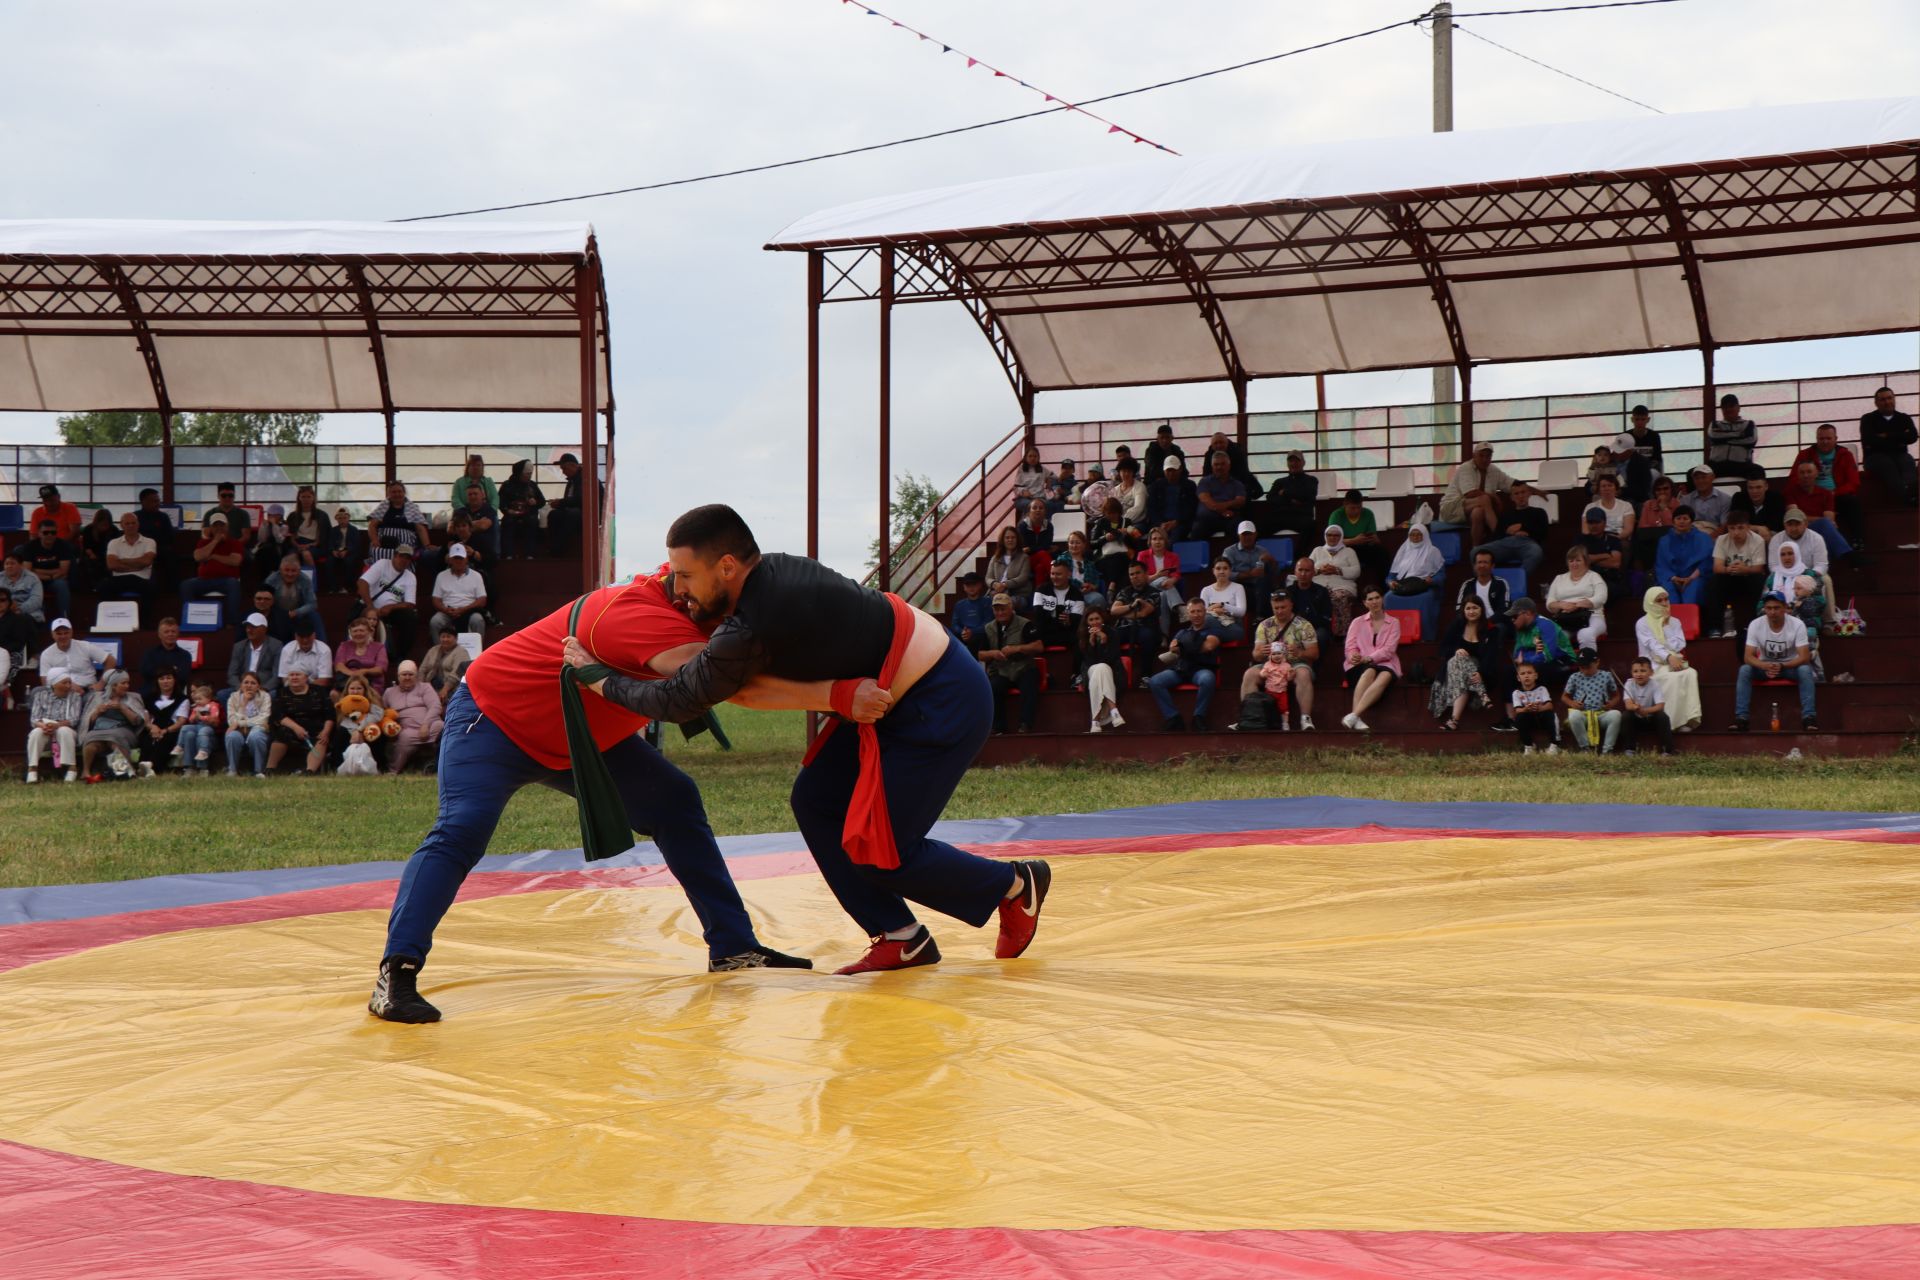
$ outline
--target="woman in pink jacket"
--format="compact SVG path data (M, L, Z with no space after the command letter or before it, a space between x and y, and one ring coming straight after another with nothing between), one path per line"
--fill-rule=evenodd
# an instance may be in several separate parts
M433 688L419 679L417 663L408 660L399 663L396 686L386 691L384 705L397 715L400 728L390 751L389 774L397 775L403 771L414 752L423 745L432 747L439 741L443 728L441 699Z
M1378 587L1369 587L1362 598L1367 613L1351 621L1346 632L1344 654L1347 681L1352 690L1352 710L1342 720L1349 729L1365 732L1371 729L1361 715L1383 697L1394 679L1402 674L1397 652L1401 633L1398 620L1384 611L1384 596Z

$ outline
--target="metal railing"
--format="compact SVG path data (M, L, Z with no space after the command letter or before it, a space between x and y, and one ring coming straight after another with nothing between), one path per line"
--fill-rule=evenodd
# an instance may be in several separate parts
M237 503L292 505L301 485L314 485L321 507L329 513L343 505L358 519L385 498L386 450L384 443L223 446L175 446L173 500L191 519L216 501L219 483L234 483ZM104 506L116 511L134 506L141 488L159 487L163 463L161 446L113 446L0 444L0 502L36 506L41 484L58 484L64 499L83 506ZM506 479L514 462L531 458L534 478L550 501L564 491L565 478L550 458L560 452L579 452L577 440L536 443L400 445L396 449L396 475L409 486L409 497L430 513L448 508L452 483L462 474L468 455L478 453L486 460L486 474L498 484ZM606 455L603 444L599 455L604 476Z
M1438 494L1462 458L1457 405L1416 404L1252 414L1249 419L1248 462L1255 475L1266 479L1284 472L1287 453L1300 451L1310 472L1333 476L1339 488L1373 489L1382 471L1409 471L1414 493ZM1644 403L1661 438L1666 472L1678 475L1704 457L1704 428L1699 385L1675 388L1473 401L1476 441L1494 445L1497 464L1517 479L1535 480L1544 460L1589 458L1594 449L1627 429L1631 408ZM943 496L937 527L924 518L897 541L890 575L893 590L923 607L941 608L944 595L1006 524L1015 523L1013 478L1025 440L1018 425L969 466ZM1920 413L1920 370L1720 385L1716 394L1735 394L1759 431L1755 461L1777 478L1823 423L1836 425L1842 443L1857 446L1859 420L1879 386L1891 386L1903 411ZM1176 441L1195 463L1214 433L1236 434L1232 415L1034 424L1033 437L1049 470L1071 457L1083 479L1091 462L1111 468L1114 447L1125 443L1140 460L1158 425L1170 421Z

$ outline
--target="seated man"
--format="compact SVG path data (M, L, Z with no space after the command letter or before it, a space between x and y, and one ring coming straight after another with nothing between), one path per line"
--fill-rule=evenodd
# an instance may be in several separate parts
M84 521L78 506L63 500L60 489L54 484L43 484L39 490L41 502L28 516L24 528L38 531L44 521L55 526L57 540L73 542L80 536Z
M395 660L410 657L417 618L417 584L413 571L414 550L411 544L401 543L393 547L390 559L374 559L358 581L357 590L365 608L377 616L387 629L386 649Z
M180 596L183 602L212 597L222 599L225 619L229 622L239 614L241 602L240 582L241 566L245 557L245 543L240 539L230 536L226 514L216 510L207 515L201 535L192 552L192 558L196 566L196 577L181 583Z
M1316 513L1319 479L1305 470L1305 459L1302 453L1295 451L1287 454L1285 474L1276 479L1268 491L1271 527L1277 531L1299 534L1322 528Z
M1442 495L1438 513L1441 521L1449 525L1467 524L1470 529L1470 541L1476 545L1496 540L1509 523L1503 516L1514 480L1493 463L1494 452L1490 444L1477 444L1471 457L1456 467ZM1520 505L1515 497L1513 505Z
M324 696L331 684L334 672L334 660L330 646L316 639L313 619L304 617L294 623L294 640L282 647L277 667L277 675L283 684L296 670L304 675L309 685L317 687Z
M226 682L220 698L221 702L240 688L243 677L252 673L259 681L262 691L270 695L277 691L280 683L279 666L284 644L270 634L267 616L253 611L244 618L245 637L233 646L226 671Z
M1753 456L1758 443L1756 423L1741 414L1738 396L1728 394L1721 397L1719 416L1708 425L1706 463L1716 477L1732 477L1744 479L1755 471Z
M434 611L429 622L430 641L437 641L440 633L447 630L460 630L483 635L487 624L486 612L488 603L487 588L481 574L468 567L468 548L462 543L454 543L446 549L447 567L437 575L432 589L431 602Z
M1263 487L1253 474L1241 446L1222 431L1216 431L1211 437L1202 457L1200 466L1203 473L1212 473L1212 457L1222 453L1229 459L1229 473L1243 484L1250 502L1258 501L1263 493Z
M102 599L133 599L142 613L154 595L154 564L158 556L158 545L141 534L138 513L124 511L119 520L121 535L107 544L105 556L109 576L102 582L99 593Z
M1144 668L1146 656L1160 652L1160 590L1151 583L1147 567L1143 562L1136 560L1129 565L1127 582L1115 592L1110 609L1110 624L1123 647L1142 661L1136 662L1136 668Z
M1566 718L1576 748L1590 750L1595 754L1612 754L1621 728L1621 688L1614 674L1601 668L1597 651L1588 646L1577 653L1578 670L1569 676L1561 698L1567 709Z
M1263 685L1263 666L1276 654L1290 665L1289 684L1290 702L1299 711L1301 731L1311 731L1314 727L1311 715L1313 700L1313 666L1320 658L1319 638L1311 622L1294 614L1292 601L1284 588L1270 593L1272 616L1261 621L1255 629L1251 660L1243 676L1239 694L1242 700Z
M1048 509L1050 514L1056 514L1066 509L1070 497L1076 501L1082 483L1076 475L1076 462L1072 459L1063 459L1055 476L1050 479L1048 486Z
M1149 530L1157 528L1165 532L1169 543L1187 538L1198 509L1197 487L1184 473L1184 460L1177 453L1165 459L1163 477L1148 488L1145 524Z
M1763 616L1755 619L1747 629L1741 666L1737 675L1735 718L1730 728L1734 732L1748 732L1753 684L1758 680L1790 679L1798 685L1802 732L1817 732L1814 674L1808 630L1800 619L1789 614L1787 602L1781 594L1769 591L1763 598Z
M962 576L959 582L961 594L952 607L949 619L949 630L972 652L977 653L982 644L986 625L993 618L991 600L986 596L984 579L979 573L970 571Z
M1158 479L1167 468L1166 463L1169 457L1179 459L1184 473L1185 465L1184 451L1176 441L1170 423L1163 422L1156 430L1155 437L1145 448L1143 474L1150 482Z
M1654 681L1652 662L1648 657L1640 656L1633 660L1630 679L1622 689L1622 731L1625 752L1630 755L1637 754L1639 738L1643 735L1649 735L1657 739L1661 756L1674 755L1672 724L1665 708L1664 696L1659 685Z
M1882 387L1874 395L1874 409L1861 416L1860 427L1864 470L1878 476L1896 496L1910 506L1920 504L1920 487L1916 481L1916 465L1912 450L1920 435L1913 418L1896 408L1896 397L1891 388Z
M1714 485L1714 470L1704 465L1698 465L1690 470L1688 477L1691 488L1680 498L1691 510L1695 528L1700 532L1715 537L1723 531L1726 514L1732 503L1731 496L1718 490Z
M1714 542L1711 577L1707 588L1701 625L1711 639L1744 629L1750 619L1757 615L1759 599L1769 574L1767 542L1750 528L1747 510L1734 507L1728 511L1726 531Z
M1531 582L1545 558L1544 543L1549 531L1549 517L1544 503L1536 498L1533 484L1525 481L1512 481L1508 491L1513 507L1498 518L1494 531L1497 536L1480 543L1476 550L1484 549L1493 555L1495 565L1503 567L1521 566L1525 578Z
M1589 568L1600 574L1610 590L1619 591L1623 584L1625 575L1626 549L1624 540L1607 527L1605 510L1595 504L1584 511L1584 528L1575 541L1586 551Z
M45 624L45 591L40 579L28 567L23 552L17 548L7 552L0 564L0 591L5 591L12 599L16 610L37 624Z
M1192 522L1191 533L1194 538L1206 539L1234 528L1239 524L1250 500L1246 485L1232 474L1232 458L1225 450L1211 452L1209 471L1195 487L1199 508Z
M72 571L78 555L71 544L58 536L55 521L43 518L38 524L32 526L36 535L17 549L32 574L40 581L46 601L56 614L65 615L71 613Z
M158 678L160 671L174 672L176 696L183 700L192 674L193 655L179 643L180 629L178 620L168 616L158 622L158 643L146 649L140 662L141 696L150 707L158 694Z
M1176 710L1172 695L1179 685L1191 683L1197 687L1191 727L1194 732L1209 732L1206 714L1217 683L1218 654L1222 641L1220 625L1209 613L1204 602L1195 596L1186 605L1184 626L1174 633L1168 650L1159 657L1165 667L1149 678L1147 684L1163 718L1163 730L1176 733L1186 728Z
M1674 510L1673 526L1661 540L1655 561L1655 582L1667 591L1671 602L1699 605L1705 601L1705 580L1712 570L1713 538L1695 528L1691 504L1683 503Z
M1033 613L1043 645L1058 646L1071 650L1076 647L1079 629L1085 610L1084 593L1072 581L1069 567L1063 560L1055 560L1050 567L1048 581L1037 586L1032 599Z
M1784 527L1785 501L1779 494L1771 491L1764 475L1747 477L1741 491L1732 497L1726 518L1730 524L1732 511L1739 510L1747 514L1751 530L1767 540Z
M994 702L994 734L1007 733L1006 700L1010 691L1017 691L1021 697L1019 733L1031 732L1037 711L1040 683L1037 662L1043 660L1044 644L1038 637L1031 622L1014 611L1012 598L1003 592L992 597L993 620L987 625L983 645L978 654L986 670Z
M1802 512L1806 523L1826 544L1830 562L1841 560L1856 553L1856 549L1842 532L1835 520L1834 494L1819 487L1817 463L1800 462L1782 489L1782 496L1789 506Z
M137 517L141 536L154 541L158 554L154 564L156 591L170 590L175 580L175 555L174 546L176 529L171 515L161 508L159 491L150 487L139 490Z
M1513 626L1513 655L1516 662L1526 661L1533 664L1541 684L1550 688L1573 668L1575 652L1565 633L1551 620L1540 616L1535 601L1528 596L1513 601L1509 613Z
M1461 583L1456 598L1456 610L1471 595L1480 598L1485 616L1504 629L1507 623L1511 600L1507 581L1494 575L1494 557L1486 547L1475 550L1472 559L1472 574Z
M1250 616L1257 618L1265 613L1267 602L1274 592L1281 589L1282 569L1272 554L1257 544L1257 531L1254 522L1244 519L1237 527L1235 540L1227 545L1222 554L1228 563L1232 581L1241 585L1246 594Z
M1333 602L1331 590L1316 581L1317 567L1310 557L1302 556L1295 561L1292 583L1287 587L1286 593L1292 602L1295 616L1304 619L1312 625L1323 651L1332 649Z
M57 616L50 625L53 643L41 651L38 660L38 668L42 673L65 669L73 675L77 683L90 691L102 688L102 675L117 666L117 661L110 652L74 636L71 620Z
M268 614L274 635L284 642L290 637L293 619L304 616L313 617L316 635L323 641L327 640L327 632L319 608L314 584L302 570L302 563L298 554L288 554L279 560L273 573L262 582L262 589L272 593L272 609L259 610Z
M464 488L464 501L456 510L467 519L470 529L466 539L490 563L499 560L500 516L495 504L487 500L485 491L476 481L468 480Z
M235 502L236 487L232 482L222 482L217 485L217 502L202 516L203 530L213 522L213 515L218 514L225 525L227 536L240 543L243 553L253 538L252 518L249 512Z
M33 689L28 710L29 731L26 742L25 782L37 784L39 764L50 743L54 745L56 767L64 770L64 781L76 782L80 755L77 735L85 699L85 688L65 669L56 668L45 672L46 683Z
M1817 429L1815 445L1801 450L1794 460L1793 471L1800 476L1802 466L1811 465L1814 469L1814 487L1828 495L1837 525L1848 542L1858 551L1864 551L1864 511L1860 497L1860 471L1853 453L1838 443L1837 430L1832 424L1823 424Z
M318 775L324 766L335 724L334 708L326 692L312 685L304 670L297 667L286 674L282 688L272 696L269 732L268 772L276 771L290 750L304 757L305 772Z

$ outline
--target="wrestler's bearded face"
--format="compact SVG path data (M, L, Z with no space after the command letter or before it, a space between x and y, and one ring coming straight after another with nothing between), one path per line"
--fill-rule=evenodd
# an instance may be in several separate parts
M734 555L723 555L709 560L690 548L669 548L668 563L673 572L673 590L676 601L684 606L690 619L697 623L717 621L732 613L739 583L742 579L742 567Z

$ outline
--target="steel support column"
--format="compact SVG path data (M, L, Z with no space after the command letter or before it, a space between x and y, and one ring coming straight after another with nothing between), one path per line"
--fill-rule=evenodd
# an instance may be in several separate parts
M1708 426L1716 416L1714 362L1715 343L1712 331L1700 264L1691 230L1671 179L1662 178L1649 181L1649 188L1658 201L1678 256L1695 318L1699 345L1703 358L1703 402L1702 446L1704 455Z
M891 324L895 287L895 256L893 247L887 244L880 249L880 269L878 355L878 456L880 491L879 498L879 526L877 579L881 591L891 590L891 440Z
M806 544L808 557L817 559L819 555L820 499L820 384L821 314L823 283L823 264L821 251L814 250L807 254L807 357L806 404L807 434L806 457Z
M1458 365L1460 420L1463 455L1470 458L1475 448L1475 438L1472 393L1472 366L1468 364Z
M1234 380L1233 385L1235 400L1236 437L1244 461L1249 438L1248 394L1249 390L1249 380L1243 377Z
M344 269L354 288L361 314L364 321L380 394L385 431L384 468L386 482L390 484L397 479L396 423L383 335L380 330L371 291L362 266L350 265Z
M582 472L584 479L581 489L582 591L590 591L601 585L601 493L597 431L597 382L595 258L590 249L587 262L575 268L575 317L579 326Z
M1138 228L1140 236L1160 252L1187 288L1211 334L1220 355L1225 375L1233 386L1237 405L1237 431L1242 447L1246 442L1246 401L1248 377L1220 302L1204 273L1180 240L1160 224L1147 224Z
M95 271L112 290L129 324L148 373L162 427L162 485L163 501L170 503L174 500L174 452L172 430L174 413L154 340L135 292L121 267L114 265L95 266Z
M1471 359L1449 283L1425 229L1405 204L1387 206L1387 216L1419 262L1442 321L1454 357L1452 365L1461 375L1463 402L1467 395L1466 382ZM1464 406L1461 418L1463 446L1471 441L1471 414Z

